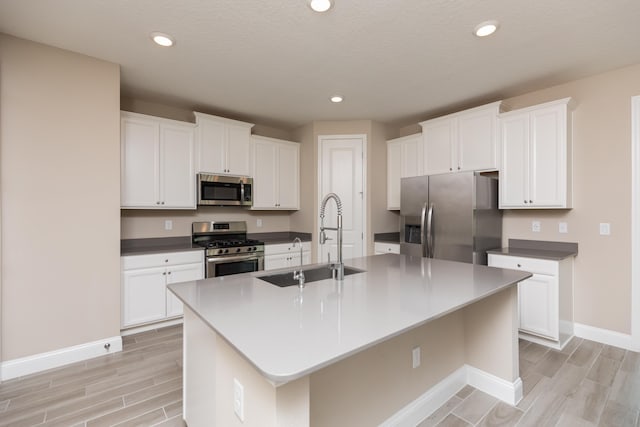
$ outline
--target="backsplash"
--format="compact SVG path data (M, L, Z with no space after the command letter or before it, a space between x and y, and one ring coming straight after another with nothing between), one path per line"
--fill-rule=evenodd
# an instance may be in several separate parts
M293 211L251 211L247 209L234 207L208 207L204 206L194 211L166 210L121 210L121 239L130 239L164 237L187 236L191 235L191 223L198 221L247 221L248 233L274 232L279 231L290 231L290 216ZM165 226L168 220L171 224L171 230L166 230ZM257 226L259 221L263 223L261 227Z

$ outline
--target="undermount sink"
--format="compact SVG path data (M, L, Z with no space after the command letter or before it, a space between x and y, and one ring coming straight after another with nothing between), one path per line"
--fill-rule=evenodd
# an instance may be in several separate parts
M299 284L298 280L293 278L293 272L280 273L262 276L258 276L257 278L277 286L282 287L294 286ZM303 270L305 277L305 284L308 283L332 278L332 270L327 266L324 266L311 269ZM344 266L344 276L365 272L365 270Z

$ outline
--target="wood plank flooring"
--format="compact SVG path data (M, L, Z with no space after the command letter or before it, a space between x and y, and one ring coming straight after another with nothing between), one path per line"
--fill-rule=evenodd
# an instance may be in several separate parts
M574 338L563 351L555 351L534 343L520 340L520 375L523 382L524 398L515 408L469 386L464 388L429 417L420 423L417 427L524 426L619 426L640 427L640 353L625 350L585 340Z
M22 427L41 426L99 427L104 426L160 426L164 427L185 426L182 420L182 324L166 328L123 337L123 352L101 357L13 380L6 381L0 384L0 426Z
M80 427L109 426L140 426L185 427L182 417L182 326L178 325L123 338L123 352L0 383L0 426L57 426ZM524 387L524 398L515 408L469 386L465 387L417 427L438 426L621 426L640 427L640 354L593 342L574 338L562 352L524 341L520 341L520 369Z

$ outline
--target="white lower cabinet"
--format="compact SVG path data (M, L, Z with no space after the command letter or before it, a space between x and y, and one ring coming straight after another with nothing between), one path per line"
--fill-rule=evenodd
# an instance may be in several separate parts
M183 315L182 303L165 287L170 284L196 280L204 278L204 260L202 251L188 251L182 252L124 256L121 258L122 268L122 314L121 325L123 329L148 323L160 321Z
M287 243L283 244L265 244L264 270L272 270L282 268L296 267L300 265L300 248L297 244L294 248L293 244ZM303 249L302 260L302 265L311 263L311 242L303 242L302 245Z
M559 349L563 347L573 335L572 278L573 264L573 256L560 260L550 260L506 255L488 254L488 266L527 271L533 275L518 284L518 304L520 337L532 341Z
M375 242L374 245L374 250L375 254L383 254L387 253L398 254L400 253L400 244L398 243L389 243Z

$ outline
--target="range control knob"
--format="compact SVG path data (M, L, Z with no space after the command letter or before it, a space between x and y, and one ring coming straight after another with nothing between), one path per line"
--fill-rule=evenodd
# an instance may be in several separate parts
M226 249L225 248L224 253L228 253L229 251L230 250Z
M237 248L236 251L236 252L240 252L241 250L241 248Z

